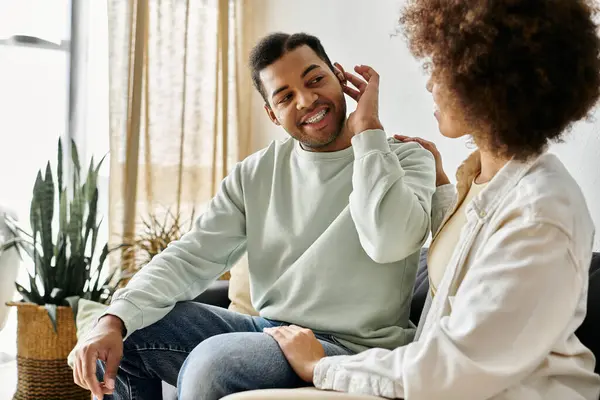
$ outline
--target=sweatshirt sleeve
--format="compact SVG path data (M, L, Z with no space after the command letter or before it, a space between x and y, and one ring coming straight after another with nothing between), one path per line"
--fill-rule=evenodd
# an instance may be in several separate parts
M349 200L351 214L357 230L361 244L367 254L377 263L388 263L402 260L417 251L428 237L431 219L431 206L432 196L435 190L435 164L432 154L416 143L399 144L395 151L391 150L385 132L381 130L370 130L356 135L352 140L355 158L352 182L353 190Z
M163 318L174 306L176 302L190 300L196 297L225 272L243 255L246 245L246 224L241 177L241 164L238 164L230 175L225 178L217 194L210 203L205 213L198 218L193 229L179 240L172 243L136 274L125 288L116 292L110 305L104 315L109 314L117 316L124 322L128 336L136 330L146 327Z
M450 315L441 318L420 340L394 350L372 349L354 356L323 358L315 370L314 383L317 388L395 398L424 399L440 399L448 397L450 392L455 399L488 399L519 383L535 370L550 352L557 339L568 332L585 284L583 276L587 274L575 260L569 238L561 228L541 222L530 222L525 225L521 222L503 228L490 238L485 251L475 259L455 297Z

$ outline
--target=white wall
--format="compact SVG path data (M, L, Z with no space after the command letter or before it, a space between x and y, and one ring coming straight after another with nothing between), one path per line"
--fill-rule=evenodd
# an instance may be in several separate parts
M430 95L425 89L426 78L420 66L409 54L402 34L395 36L398 16L402 4L401 0L378 0L374 3L361 0L311 0L295 1L273 0L253 0L255 20L254 39L276 30L291 33L303 31L319 37L332 60L340 62L346 69L352 69L355 64L370 64L381 74L381 90L380 103L381 119L388 133L399 133L421 136L436 143L442 154L447 172L452 176L460 163L472 151L466 143L457 143L441 137L433 114L433 103ZM579 123L564 144L554 146L551 150L558 154L582 187L597 226L600 230L600 123ZM272 124L264 113L262 99L256 93L253 99L253 108L257 114L253 119L252 129L254 149L262 148L272 140L286 137L286 132ZM595 249L600 251L600 231L595 241ZM349 102L349 110L355 108Z

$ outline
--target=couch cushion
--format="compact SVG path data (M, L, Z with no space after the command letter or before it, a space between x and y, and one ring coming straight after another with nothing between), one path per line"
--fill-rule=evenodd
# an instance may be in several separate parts
M594 253L589 273L589 284L587 308L587 314L582 324L576 331L576 335L583 344L593 352L597 360L595 370L596 373L600 373L600 253ZM421 253L420 264L418 270L412 299L410 319L415 325L418 324L429 288L429 284L427 272L427 255L428 249L424 248Z
M231 276L229 280L229 298L231 302L229 306L229 310L257 317L258 313L254 308L251 301L248 263L245 257L231 269Z
M411 302L410 319L416 326L419 322L420 316L425 303L425 302L429 288L429 284L427 266L427 259L428 249L424 247L421 252L419 265L413 292L413 297Z

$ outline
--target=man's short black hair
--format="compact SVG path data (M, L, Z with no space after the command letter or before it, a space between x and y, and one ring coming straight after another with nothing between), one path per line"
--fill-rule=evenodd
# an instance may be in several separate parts
M304 33L288 34L279 32L270 34L260 40L258 44L252 49L249 59L249 64L251 71L253 84L268 105L268 98L260 77L260 72L265 68L272 64L279 59L286 53L304 45L310 47L329 67L334 72L334 68L320 41L317 37Z

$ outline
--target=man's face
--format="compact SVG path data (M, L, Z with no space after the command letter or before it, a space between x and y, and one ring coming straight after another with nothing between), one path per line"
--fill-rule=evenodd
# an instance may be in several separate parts
M304 146L316 151L327 151L340 135L346 116L346 105L342 88L339 79L328 66L310 47L303 45L285 54L278 60L261 71L260 76L268 101L265 108L269 116L274 123L281 126L294 138L301 142Z

